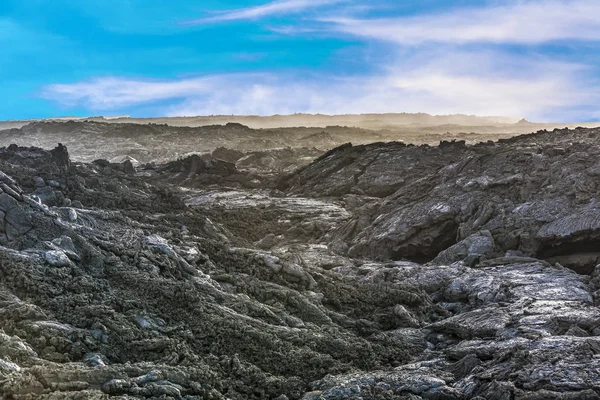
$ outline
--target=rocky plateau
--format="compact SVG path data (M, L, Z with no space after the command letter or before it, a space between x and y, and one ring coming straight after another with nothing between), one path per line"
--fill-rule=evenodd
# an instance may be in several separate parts
M600 399L600 128L546 130L515 136L464 135L434 144L393 141L386 133L358 128L253 129L237 124L193 128L138 124L73 121L37 122L0 132L0 242L0 393L4 399L278 399L330 400L339 399Z

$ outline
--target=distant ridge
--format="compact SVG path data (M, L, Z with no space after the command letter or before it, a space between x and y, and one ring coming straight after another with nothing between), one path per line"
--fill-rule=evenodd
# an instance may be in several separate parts
M424 113L394 113L378 114L374 113L333 115L319 114L295 113L296 114L284 115L261 116L255 115L223 115L168 117L148 118L114 117L89 117L85 120L99 121L167 124L177 126L201 126L231 123L239 123L254 128L301 127L316 127L339 126L359 127L369 129L393 129L394 127L455 125L466 126L482 126L504 124L516 124L520 118L516 117L488 116L479 116L462 114L444 115L432 115Z
M108 123L154 124L184 127L197 127L217 125L225 125L229 123L240 124L255 129L287 128L300 127L312 128L341 127L352 127L373 130L420 130L430 128L436 130L445 129L449 131L470 132L482 132L486 131L503 132L511 132L524 129L531 130L570 126L594 127L600 125L600 123L580 123L574 122L540 123L532 122L520 117L490 116L480 116L464 114L434 115L423 113L392 113L378 114L374 113L329 115L320 114L296 113L288 115L261 116L257 115L221 115L137 118L128 115L79 117L75 116L63 116L44 119L33 119L18 121L0 121L0 130L4 129L19 128L33 122L52 121L60 122L67 121L88 121Z

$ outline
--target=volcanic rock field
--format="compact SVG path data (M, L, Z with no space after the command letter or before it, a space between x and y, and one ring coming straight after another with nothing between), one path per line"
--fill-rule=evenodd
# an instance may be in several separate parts
M600 128L545 129L525 134L532 125L499 126L484 132L466 128L346 128L342 126L256 129L237 123L189 127L163 124L81 121L37 121L0 131L0 285L0 395L9 400L60 399L273 399L282 400L387 399L600 399Z

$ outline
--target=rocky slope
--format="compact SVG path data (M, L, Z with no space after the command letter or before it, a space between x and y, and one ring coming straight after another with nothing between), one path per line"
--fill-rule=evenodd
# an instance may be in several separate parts
M63 145L50 150L12 146L0 149L0 391L6 399L154 398L159 399L600 399L600 267L596 267L600 234L596 172L600 145L599 129L544 132L476 146L448 142L436 147L383 143L335 148L304 168L277 180L260 170L240 171L231 159L240 155L222 150L220 158L193 156L164 164L135 166L130 162L73 162Z
M336 243L342 254L385 260L407 259L420 262L431 261L444 249L472 236L491 233L495 256L510 251L571 266L580 272L589 274L597 263L600 234L598 203L600 188L597 183L600 170L598 162L600 129L581 129L545 132L467 147L463 142L445 142L437 147L382 143L356 147L348 146L335 149L281 184L291 192L313 196L342 196L376 197L354 213L355 217L331 236L331 241ZM458 261L446 256L445 261Z

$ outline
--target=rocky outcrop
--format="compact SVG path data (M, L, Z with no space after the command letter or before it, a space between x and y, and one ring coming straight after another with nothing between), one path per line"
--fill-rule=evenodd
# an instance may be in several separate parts
M333 150L300 172L288 178L282 186L291 193L312 196L342 196L348 193L364 194L381 198L356 211L353 219L331 236L331 244L338 248L346 248L348 255L383 260L412 260L422 262L434 260L441 251L482 231L488 231L492 235L495 251L499 253L510 251L545 259L559 260L587 274L595 266L598 241L598 212L597 157L600 152L599 129L577 129L538 133L492 143L469 146L462 142L450 142L436 147L381 143L355 147L346 146Z
M468 237L456 244L449 247L438 254L432 263L440 265L448 265L458 261L464 261L467 265L471 265L493 253L494 249L494 241L490 231L482 231Z

